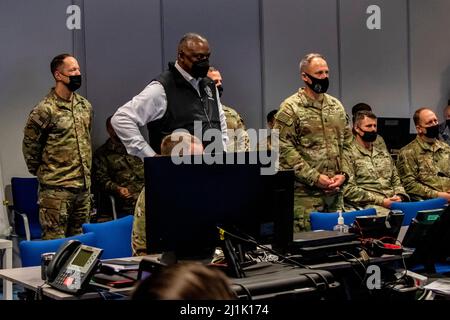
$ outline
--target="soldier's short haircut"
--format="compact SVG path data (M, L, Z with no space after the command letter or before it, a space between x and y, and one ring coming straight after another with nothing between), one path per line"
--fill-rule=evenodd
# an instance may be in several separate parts
M324 56L318 53L310 53L306 55L305 55L300 62L299 65L300 72L305 72L306 69L314 58L322 58L320 59L326 60Z
M447 105L444 109L444 117L445 117L447 113L450 109L450 101L449 99Z
M352 121L353 125L355 123L355 119L356 113L357 113L364 110L368 111L372 111L372 109L369 104L364 103L360 102L362 103L358 103L352 107Z
M112 115L110 116L106 119L106 128L112 127L111 121L112 117Z
M196 33L186 33L180 40L178 46L178 53L180 53L184 47L186 47L188 42L191 41L196 41L207 42L207 39L201 35Z
M202 145L201 140L195 136L183 131L176 131L171 134L164 137L161 143L161 154L167 156L171 155L172 151L174 147L181 143L180 153L177 155L182 156L183 154L183 150L191 150L192 145Z
M365 110L368 111L372 111L372 110L371 106L365 103L361 102L356 104L352 107L352 115L354 115L358 112Z
M275 110L270 111L267 115L266 118L268 123L269 122L270 122L274 120L275 115L278 111L278 109L273 109Z
M355 118L354 125L359 126L360 124L366 117L371 119L376 120L377 118L375 114L371 111L365 110L361 110L363 111L360 111L355 114Z
M209 70L208 68L208 72L220 71L214 66L210 65Z
M424 107L417 109L414 114L413 116L413 120L415 125L418 126L420 122L420 113L425 110L428 110L433 111L429 108L427 107Z
M64 59L65 59L68 57L73 57L73 55L66 53L62 53L64 54L60 54L54 57L51 62L50 65L51 74L54 75L54 72L64 63Z

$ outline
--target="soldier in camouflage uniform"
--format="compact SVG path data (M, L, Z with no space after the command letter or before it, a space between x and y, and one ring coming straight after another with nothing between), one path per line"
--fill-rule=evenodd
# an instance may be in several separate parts
M443 141L449 145L450 145L450 99L447 106L444 110L444 121L439 125L440 133L439 137L441 141Z
M443 142L438 140L439 131L438 120L433 111L428 108L420 108L414 114L413 119L416 126L417 134L416 139L404 147L400 150L397 162L397 167L401 180L406 191L414 201L432 198L441 197L446 198L450 203L450 146Z
M132 252L133 256L143 255L147 255L146 230L145 205L145 188L143 188L137 200L134 215L132 234ZM179 132L175 131L170 135L166 136L162 141L161 146L161 154L164 156L170 156L175 146L181 143L182 148L179 155L183 156L183 150L188 150L188 154L203 154L203 146L201 141L196 137L185 132ZM176 154L171 156L177 156Z
M138 157L134 156L128 154L125 147L116 134L111 124L111 116L106 120L106 125L110 138L94 153L93 164L93 175L95 184L101 192L105 192L115 197L118 211L122 214L134 214L135 204L140 192L144 186L144 168L142 160Z
M350 147L344 151L343 155L344 166L348 168L349 172L349 181L344 187L344 202L346 210L356 210L374 207L379 215L388 215L392 202L401 201L409 198L402 185L394 163L386 147L376 142L377 138L377 120L375 115L370 111L359 111L354 120L353 130L355 138Z
M250 143L249 138L243 119L237 111L230 107L226 106L222 103L222 107L226 118L228 139L227 148L227 152L241 152L250 150ZM207 76L214 81L218 90L220 98L222 96L223 91L222 78L220 72L214 67L210 66Z
M85 98L73 92L81 86L81 77L80 70L77 60L69 54L63 54L54 58L51 63L51 72L57 84L44 99L35 106L29 116L24 130L23 153L29 172L37 176L40 184L39 193L39 217L42 229L42 239L48 239L68 237L82 232L81 225L89 221L91 202L90 192L91 178L91 138L92 106Z
M342 104L335 98L325 93L328 87L328 66L323 56L316 54L307 54L300 63L301 76L306 86L287 99L281 104L280 109L275 116L275 124L274 129L279 129L280 167L284 169L295 169L296 179L294 205L294 232L310 230L309 213L315 211L332 212L343 208L342 186L346 180L346 172L341 163L342 152L345 144L349 144L351 140L351 133L348 123L348 118Z
M352 126L353 139L357 134L354 128L357 113L361 111L368 111L372 112L372 110L371 106L365 103L361 102L359 103L358 103L352 107L352 122L353 128ZM373 142L374 146L375 146L382 149L386 148L387 150L387 147L384 140L382 136L378 135L377 134L376 140Z

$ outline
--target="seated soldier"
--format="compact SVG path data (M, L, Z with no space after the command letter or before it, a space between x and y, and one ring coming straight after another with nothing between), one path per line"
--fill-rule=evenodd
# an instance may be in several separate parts
M373 112L371 106L365 103L361 102L356 104L352 107L352 130L353 136L354 138L357 134L355 131L354 127L357 113L363 111L368 111ZM387 148L387 147L383 138L381 135L377 135L376 139L374 142L375 145L379 145L380 148Z
M138 157L134 156L128 154L125 147L117 136L111 124L111 116L106 120L106 127L110 138L100 147L95 151L93 159L93 175L95 184L99 191L114 196L117 210L119 214L133 214L136 201L138 196L144 185L144 168L142 160Z
M444 120L439 126L440 135L439 136L440 140L446 142L449 146L450 144L450 99L445 109L444 110Z
M196 137L186 132L176 131L165 137L161 143L161 152L162 156L179 156L193 154L203 154L203 146L201 141ZM143 188L137 200L134 215L132 234L132 250L133 256L143 255L147 255L146 233L145 204L145 188ZM181 150L179 154L172 154L173 149L177 146L177 150ZM181 144L181 146L177 145Z
M349 178L348 182L344 188L344 203L346 210L356 210L371 207L376 208L379 215L388 215L391 204L395 201L401 201L410 199L402 186L394 163L385 145L374 142L377 138L377 117L370 111L360 111L356 113L353 126L353 130L355 138L348 149L344 151L343 157L344 165L348 168Z
M413 201L423 200L431 198L442 197L446 199L450 203L450 146L443 142L438 140L439 132L439 127L438 120L434 112L428 108L421 108L414 112L413 120L416 126L417 134L417 138L401 149L398 156L397 165L399 174L406 191L410 196Z

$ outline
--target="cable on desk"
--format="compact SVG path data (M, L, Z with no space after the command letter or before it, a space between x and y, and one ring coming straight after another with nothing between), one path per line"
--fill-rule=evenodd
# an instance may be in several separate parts
M322 278L327 290L329 289L329 285L328 281L325 276L318 272L313 271L311 267L300 263L264 245L259 244L254 238L249 235L244 234L247 238L247 239L234 234L221 228L218 228L225 233L234 238L254 245L275 255L299 267L311 270L312 271L304 274L303 275L312 281L317 289L319 286L315 280L309 274L314 274Z

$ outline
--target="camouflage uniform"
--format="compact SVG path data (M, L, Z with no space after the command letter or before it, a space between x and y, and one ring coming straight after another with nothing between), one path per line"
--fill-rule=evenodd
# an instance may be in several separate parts
M43 239L61 238L81 233L81 224L89 221L91 201L90 192L91 179L90 175L91 167L91 138L92 108L89 102L80 95L73 93L72 101L66 101L58 97L53 88L48 95L33 109L29 116L24 130L23 153L29 172L38 177L40 183L39 198L40 207L39 214Z
M242 118L237 112L237 111L228 106L222 105L223 110L226 118L228 138L227 149L228 152L238 152L249 151L250 147L250 143L248 134ZM233 129L234 131L229 130Z
M351 210L363 209L370 207L376 208L378 214L385 215L389 213L389 209L382 207L384 198L389 198L395 195L400 195L409 198L402 185L394 163L386 147L381 142L374 143L371 151L362 146L355 140L354 140L350 147L344 151L343 155L344 166L348 168L349 172L349 180L343 189L345 208Z
M143 188L137 200L135 209L134 214L133 226L132 231L132 240L131 238L132 246L132 252L133 256L147 255L146 232L145 204L145 188Z
M94 154L93 163L93 173L94 181L98 188L102 191L115 196L117 206L120 213L133 214L136 201L144 185L144 168L142 160L138 157L134 156L128 154L125 147L122 143L115 143L112 139L108 139L105 144L98 148ZM118 187L126 187L133 197L126 199L120 197L117 190Z
M446 122L444 122L439 125L439 134L440 132L439 139L449 145L450 145L450 129L447 125Z
M437 197L439 192L448 192L450 189L450 146L441 141L436 140L434 144L430 144L424 141L417 135L416 139L401 149L399 153L397 164L397 168L404 187L406 191L414 201Z
M342 191L335 194L325 194L322 189L315 186L321 173L331 177L342 172L346 172L340 161L344 146L351 142L351 131L348 125L348 118L342 105L337 99L327 94L323 94L320 101L313 100L307 96L302 87L297 93L288 98L281 104L280 109L275 116L275 122L274 129L279 129L280 167L284 169L295 169L296 181L294 204L294 231L310 230L309 213L313 211L322 211L329 212L343 209Z

